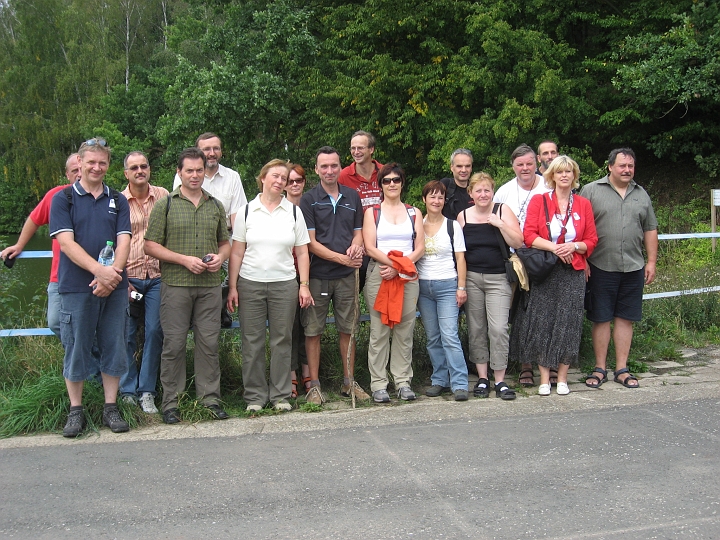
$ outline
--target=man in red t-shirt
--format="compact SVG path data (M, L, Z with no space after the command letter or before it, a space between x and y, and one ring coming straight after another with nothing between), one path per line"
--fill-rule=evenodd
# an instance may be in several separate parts
M383 165L372 158L375 148L375 138L370 132L358 131L352 135L350 149L354 162L341 171L338 182L356 190L360 196L362 205L365 210L370 206L381 202L381 190L377 181L377 173Z
M54 187L48 191L41 201L30 214L23 227L16 244L8 247L0 253L2 259L8 258L12 259L18 256L40 227L49 223L51 204L54 195L69 184ZM53 254L51 266L50 281L47 289L48 295L48 307L47 311L48 327L60 338L60 325L59 321L60 299L58 291L58 272L60 249L57 240L52 239L52 250ZM72 184L80 178L80 163L78 153L73 153L67 159L65 173L67 180Z

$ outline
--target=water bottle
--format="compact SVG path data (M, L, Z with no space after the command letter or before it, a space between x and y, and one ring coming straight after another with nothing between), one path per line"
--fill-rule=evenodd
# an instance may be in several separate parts
M114 262L115 258L115 254L112 241L107 241L105 247L101 251L98 258L99 263L104 266L111 266Z

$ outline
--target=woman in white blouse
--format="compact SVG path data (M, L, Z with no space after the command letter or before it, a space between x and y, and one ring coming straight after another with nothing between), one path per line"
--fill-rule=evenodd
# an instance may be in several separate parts
M433 369L430 386L426 391L427 396L436 397L445 392L453 391L455 401L466 401L468 397L468 371L458 333L458 309L467 301L466 284L465 242L462 229L457 221L445 218L442 213L445 202L445 185L439 181L431 181L423 187L422 195L426 208L426 216L424 220L425 244L425 254L417 263L420 287L418 305L427 337L427 349Z
M248 411L258 412L269 402L279 411L290 411L291 381L290 366L292 339L292 329L298 301L303 308L313 303L309 288L309 260L308 251L309 237L302 211L283 196L289 174L288 163L276 158L265 165L258 176L258 183L261 193L240 210L235 220L229 274L237 278L229 280L228 310L233 311L238 304L242 335L242 368L244 395ZM266 381L265 337L267 324L270 346L270 381ZM293 247L297 258L300 281L298 285L293 257Z

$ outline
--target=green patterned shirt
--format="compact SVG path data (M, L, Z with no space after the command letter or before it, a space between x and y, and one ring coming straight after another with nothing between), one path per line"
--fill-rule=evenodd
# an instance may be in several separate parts
M157 201L150 215L145 239L162 245L173 252L201 258L210 253L218 254L218 242L228 241L225 212L221 204L204 190L197 208L190 200L183 196L178 188L168 196ZM174 286L199 287L210 287L220 285L222 281L222 272L194 274L181 265L161 261L161 276L164 283ZM170 208L166 207L171 199Z

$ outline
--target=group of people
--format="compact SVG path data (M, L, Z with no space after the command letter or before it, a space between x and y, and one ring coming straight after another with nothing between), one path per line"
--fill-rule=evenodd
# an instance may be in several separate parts
M155 402L158 372L161 384L163 421L169 425L182 421L177 402L186 385L186 343L189 330L194 330L195 395L217 419L229 418L221 406L218 344L222 307L240 314L244 398L248 411L291 409L290 399L298 396L298 371L309 403L322 405L326 399L320 384L320 341L332 305L343 369L342 396L382 403L391 402L390 385L400 400L414 401L412 351L416 309L420 311L433 370L428 397L451 393L458 402L469 398L468 370L458 332L458 315L464 309L467 320L470 358L479 372L473 395L490 396L490 364L496 397L509 401L517 396L504 379L509 360L521 365L520 384L534 387L533 362L540 368L539 395L549 395L554 382L560 395L568 394L567 367L577 362L584 307L591 322L596 365L585 384L598 389L607 379L606 359L613 321L616 359L615 381L634 389L639 383L627 368L633 321L640 320L643 284L654 280L658 225L647 193L633 181L635 156L630 148L613 149L608 160L609 175L577 191L580 169L570 157L558 155L556 143L544 140L537 152L523 144L510 157L516 177L495 192L495 182L486 172L472 174L472 153L458 148L449 159L452 177L427 183L421 191L426 213L402 201L406 173L398 163L381 164L374 159L375 138L362 130L351 137L352 164L342 169L340 153L327 145L318 150L314 167L320 182L307 192L305 168L276 159L265 164L256 179L260 194L248 203L239 174L220 165L223 147L217 134L205 133L179 155L173 192L150 184L150 164L143 152L130 152L123 161L128 187L120 194L104 183L111 152L103 138L86 140L66 164L67 185L50 190L30 216L16 244L0 252L1 257L16 257L40 225L49 222L54 254L48 309L49 326L59 335L65 348L64 371L71 407L63 435L75 438L86 427L82 402L83 380L100 375L105 393L104 423L116 433L129 430L116 405L117 397L139 404L146 413L158 413ZM558 261L548 278L524 293L513 277L511 253L524 246L555 253ZM369 394L354 380L355 346L361 290L371 317L368 348ZM109 240L116 246L113 266L103 266L96 256ZM145 336L139 363L136 332L143 320ZM223 264L227 270L227 299L222 298ZM270 348L270 370L266 375L266 337Z

